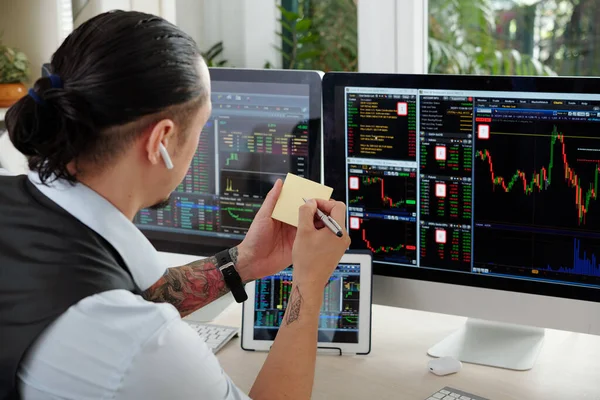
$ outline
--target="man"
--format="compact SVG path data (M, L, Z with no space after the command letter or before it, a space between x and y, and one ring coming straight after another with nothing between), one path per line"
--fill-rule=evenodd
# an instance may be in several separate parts
M49 399L111 398L116 399L239 399L248 398L226 375L207 346L181 318L229 291L216 257L165 270L159 265L156 251L131 221L142 208L162 206L185 175L198 145L199 135L211 112L209 72L192 39L161 18L137 12L103 13L82 25L67 38L51 59L51 76L39 79L26 97L9 109L6 120L10 138L16 148L28 157L31 174L17 177L0 176L0 341L5 348L0 355L0 398ZM270 275L294 262L294 284L288 310L271 351L249 395L253 398L310 398L313 383L318 319L325 284L350 242L346 231L341 239L314 223L317 206L344 225L345 205L334 201L310 201L300 209L298 230L269 218L283 185L279 180L266 198L242 244L227 251L235 267L234 275L244 282Z

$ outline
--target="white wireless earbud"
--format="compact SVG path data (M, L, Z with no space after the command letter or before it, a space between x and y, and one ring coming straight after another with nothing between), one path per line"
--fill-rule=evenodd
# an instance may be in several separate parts
M167 169L173 169L173 164L165 146L161 143L159 145L159 151L162 157Z

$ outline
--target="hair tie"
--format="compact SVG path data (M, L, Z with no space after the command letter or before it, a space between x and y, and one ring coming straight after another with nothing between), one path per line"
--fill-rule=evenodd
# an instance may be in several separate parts
M53 74L49 74L48 77L51 83L51 88L58 89L62 88L63 87L63 83L61 78L57 75ZM46 106L46 102L37 94L33 88L30 88L28 92L29 96L38 104L42 106Z
M30 88L28 92L29 96L38 104L44 106L46 105L45 101L40 97L38 95L34 90L33 88Z
M48 76L51 82L51 87L53 88L57 88L59 89L63 87L63 83L61 78L57 75L53 74L51 74Z

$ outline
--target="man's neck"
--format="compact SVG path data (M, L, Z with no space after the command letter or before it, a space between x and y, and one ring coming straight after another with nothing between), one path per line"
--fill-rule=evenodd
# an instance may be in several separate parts
M78 177L79 182L87 186L106 199L125 215L128 219L132 220L137 213L142 207L142 203L138 194L139 180L132 179L131 177L136 175L129 172L125 172L115 169L104 171L98 174L84 174Z

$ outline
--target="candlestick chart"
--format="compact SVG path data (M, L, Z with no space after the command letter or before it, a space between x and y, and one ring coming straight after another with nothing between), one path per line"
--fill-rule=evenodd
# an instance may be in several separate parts
M356 206L362 206L366 210L390 210L403 213L412 213L416 212L416 183L415 172L393 172L394 175L384 175L383 173L364 175L355 178L359 183L359 187L351 195L349 201L349 205Z
M474 239L474 259L477 267L489 266L496 272L515 273L529 275L544 279L572 279L579 280L583 277L600 277L600 247L589 237L600 229L600 205L598 201L598 180L600 164L600 141L595 133L595 125L587 123L575 123L567 124L540 122L533 124L518 123L502 121L491 125L489 140L476 141L475 160L475 179L474 212L476 224Z
M354 248L370 250L373 254L374 259L382 261L396 262L406 264L413 264L416 259L416 231L415 224L410 222L373 218L363 218L359 223L359 229L350 229L350 234Z
M600 165L600 156L597 152L600 147L600 141L596 138L575 134L567 134L554 124L545 134L492 134L490 141L479 141L475 154L477 165L476 179L475 214L477 220L498 221L520 224L531 224L542 226L581 229L600 223L600 215L594 209L600 207L597 203L598 193L598 177ZM518 145L514 139L518 137Z

